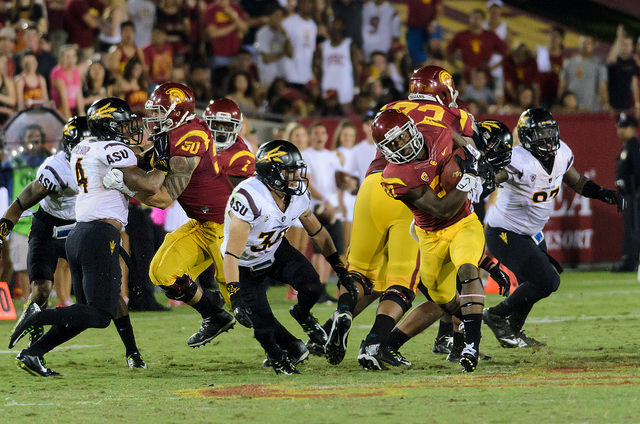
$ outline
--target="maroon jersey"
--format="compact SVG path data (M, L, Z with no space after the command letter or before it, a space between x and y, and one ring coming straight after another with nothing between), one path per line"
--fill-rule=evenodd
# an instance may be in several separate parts
M248 178L253 176L255 172L255 157L248 147L246 143L242 138L238 136L235 142L227 149L217 153L219 163L222 171L225 175Z
M433 19L434 19L438 6L442 4L442 0L408 0L407 3L408 10L407 15L407 26L411 28L426 29Z
M453 107L443 106L436 102L423 100L416 101L402 100L387 104L380 109L383 110L390 108L398 110L411 117L417 125L430 125L438 127L448 127L465 136L473 136L473 119L471 115L464 110ZM377 172L381 172L384 169L387 162L382 153L377 149L376 156L368 168L366 175Z
M186 213L188 217L202 221L212 221L223 224L224 220L224 212L228 198L231 193L230 183L222 172L218 163L213 138L207 125L202 119L196 117L175 129L169 131L170 155L190 157L197 156L202 158L194 171L188 184L177 200Z
M454 148L451 128L419 125L418 128L423 135L428 151L426 158L399 165L388 163L383 171L381 183L387 194L393 198L400 199L411 190L426 184L441 198L447 194L440 184L440 174L443 166L451 155ZM445 220L437 218L410 204L407 205L414 215L416 224L420 228L426 231L437 231L450 226L472 213L471 201L467 198L464 204L452 218Z
M487 66L490 59L494 53L505 54L509 51L508 45L494 33L489 31L484 30L479 34L475 34L470 30L457 32L447 46L447 53L452 54L460 50L465 69L465 78L470 81L470 77L471 69L483 66Z

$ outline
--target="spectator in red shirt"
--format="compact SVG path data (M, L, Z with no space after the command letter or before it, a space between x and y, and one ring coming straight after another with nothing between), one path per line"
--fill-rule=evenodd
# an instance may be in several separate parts
M442 0L407 0L408 11L407 12L407 24L406 41L410 56L414 66L420 66L427 58L427 46L430 38L429 25L441 15L443 7Z
M81 50L80 55L82 59L89 58L93 52L94 40L99 30L101 15L105 8L105 0L69 0L65 6L64 17L64 21L66 29L69 35L69 42L78 46Z
M171 70L173 66L173 51L172 47L167 41L167 34L163 27L159 26L154 26L152 33L152 41L150 45L146 46L143 50L143 54L145 61L148 65L149 69L149 79L151 84L156 85L169 81Z
M144 67L145 63L142 49L135 45L135 24L131 21L125 21L120 26L121 38L121 42L111 47L107 58L108 68L114 77L117 76L122 75L126 65L131 59L135 58L139 59Z
M469 29L456 33L447 46L446 52L450 61L452 55L459 51L462 57L464 76L468 82L471 76L471 70L475 68L482 68L488 71L489 67L489 61L493 53L498 53L504 56L508 53L509 49L507 44L503 41L494 33L483 29L483 23L485 19L485 12L481 9L474 9L470 15Z
M561 27L555 26L551 28L549 46L538 46L536 55L539 72L540 90L540 104L548 106L554 103L558 92L559 76L566 56L564 46L564 42L565 30Z
M536 60L529 48L522 42L515 50L503 59L503 64L505 83L505 93L508 101L512 102L516 99L518 90L525 85L531 85L534 91L534 102L536 105L538 100L540 91L538 69Z
M206 30L206 34L210 40L211 46L212 60L210 65L212 69L229 66L240 49L242 37L246 33L248 29L246 13L239 5L230 3L230 0L215 0L206 10L204 18L204 22Z

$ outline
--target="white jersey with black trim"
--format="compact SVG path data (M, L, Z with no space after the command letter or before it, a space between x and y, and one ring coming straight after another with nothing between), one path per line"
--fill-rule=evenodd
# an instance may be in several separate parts
M123 168L137 165L137 160L135 154L126 144L112 140L108 141L99 140L93 136L84 140L73 149L70 163L72 170L75 174L78 191L76 202L76 222L87 222L104 219L114 219L126 226L128 219L128 198L119 191L103 188L103 177L113 168Z
M77 190L77 186L75 176L72 172L70 164L65 155L65 152L62 151L47 158L40 166L37 171L36 180L45 188L50 191L49 195L40 201L40 208L44 211L53 216L65 220L75 220L76 216L75 209Z
M224 240L220 249L224 255L229 237L229 229L231 214L250 224L251 228L247 244L239 260L239 265L256 269L266 268L273 263L275 254L286 232L291 226L310 206L310 200L308 192L298 196L292 196L289 204L284 213L276 203L268 187L256 177L252 177L241 182L233 191L228 201L225 212L224 233Z
M508 179L497 191L497 200L495 205L489 210L486 222L489 226L502 228L523 235L533 236L540 233L553 212L555 198L561 194L564 174L573 166L574 157L570 147L560 140L560 146L557 150L552 172L548 173L534 156L522 146L518 146L513 149L511 163L506 168Z

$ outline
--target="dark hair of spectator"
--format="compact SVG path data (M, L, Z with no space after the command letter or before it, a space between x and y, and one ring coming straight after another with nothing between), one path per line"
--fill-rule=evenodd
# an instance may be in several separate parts
M308 132L311 133L315 127L324 127L326 130L326 125L319 121L316 121L311 124L310 124L308 128Z
M471 14L480 14L484 20L486 18L486 14L484 10L479 8L478 8L471 10Z
M336 149L341 146L341 139L343 131L348 128L352 128L356 134L356 138L357 136L357 132L356 128L352 122L347 120L342 120L339 124L335 132L334 137L334 142L333 144Z
M23 143L24 142L27 131L34 130L38 130L40 134L40 144L44 143L46 140L46 136L42 128L37 124L29 124L24 127L20 132L20 139Z
M24 13L24 9L21 9L20 0L12 0L11 5L9 8L9 20L14 23L20 20L22 14ZM29 4L26 15L29 17L32 15L36 6L35 0L29 0Z
M127 20L129 21L125 21L120 24L120 30L122 31L124 28L129 27L133 29L135 32L135 25L133 21Z
M109 72L102 62L98 61L90 63L87 69L85 78L87 89L88 87L89 92L95 92L102 86L107 86L110 79L110 75ZM93 65L98 65L103 69L104 73L104 77L103 81L94 81L91 75L90 70Z
M129 81L133 78L133 72L136 65L144 66L138 57L134 57L129 59L125 65L123 72L123 76L124 80ZM140 73L137 81L142 89L146 89L148 85L147 85L145 76L144 71Z
M558 33L563 39L565 35L565 29L562 27L557 25L553 25L555 26L552 26L551 31L554 32Z
M243 94L244 96L251 97L253 93L252 79L249 73L245 71L240 70L235 72L229 77L228 81L227 90L227 94L234 93L236 90L236 79L240 76L244 76L247 82L247 88Z

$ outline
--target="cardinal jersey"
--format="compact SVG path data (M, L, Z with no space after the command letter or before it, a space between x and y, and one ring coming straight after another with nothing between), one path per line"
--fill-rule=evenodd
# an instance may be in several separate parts
M79 193L76 199L76 221L81 222L89 222L104 219L115 219L126 226L128 218L128 197L116 190L111 190L103 187L103 177L113 168L123 168L137 165L137 160L133 151L124 143L113 141L104 141L91 137L84 140L73 149L71 160L71 168L75 175Z
M453 149L453 142L451 136L451 128L419 125L418 128L423 135L428 151L428 157L423 160L416 160L402 165L388 163L383 171L381 184L389 196L397 199L401 198L412 189L426 185L436 192L439 197L443 197L447 194L440 185L440 175L442 167L447 161ZM417 226L426 231L437 231L450 226L472 213L472 207L468 198L456 214L448 220L439 219L411 205L407 205L414 215Z
M430 125L440 127L449 127L462 135L469 136L473 136L473 116L463 110L457 108L440 105L439 103L430 101L413 101L403 100L390 103L382 107L381 111L389 108L398 110L412 118L416 125ZM374 160L367 171L367 175L373 172L378 172L382 170L387 163L382 153L378 151Z
M77 186L75 176L72 172L70 164L65 157L65 153L61 151L55 155L48 158L45 161L39 168L36 175L37 181L51 193L40 202L40 208L54 217L66 220L76 220L75 207L77 190Z
M217 156L218 162L222 171L225 175L245 177L248 178L254 175L255 171L255 157L244 140L240 137L237 137L236 141L227 149L217 152Z
M571 149L564 142L560 141L560 147L557 152L552 171L549 175L537 159L528 151L521 146L517 146L513 150L511 163L506 168L508 179L498 190L497 201L494 207L490 209L487 219L487 224L492 227L499 227L518 234L532 236L540 233L548 220L553 210L555 198L561 193L564 174L572 167L574 159Z
M177 200L185 211L188 217L200 221L213 221L219 223L223 222L224 210L231 188L218 163L214 144L209 128L202 119L196 117L175 129L169 131L170 155L190 157L197 156L202 158L194 171L188 184Z
M274 260L274 255L279 246L284 235L289 228L310 206L310 199L308 193L298 196L292 196L289 204L284 213L276 203L269 189L255 176L240 183L234 190L230 197L226 207L224 231L224 239L221 249L222 253L226 250L226 246L229 236L230 213L250 224L251 228L247 244L239 260L239 266L261 269L270 266Z

